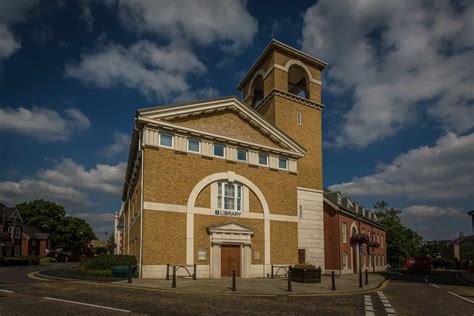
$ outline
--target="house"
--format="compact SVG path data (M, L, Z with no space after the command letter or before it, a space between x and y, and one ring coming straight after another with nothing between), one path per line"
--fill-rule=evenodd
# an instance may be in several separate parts
M459 260L464 264L467 262L474 262L474 235L473 235L463 238L462 240L458 242L459 250Z
M23 224L22 240L21 255L24 256L46 256L47 252L49 234L41 232L39 229L31 225Z
M22 248L22 234L23 220L18 210L17 209L8 207L0 202L0 231L2 235L0 242L0 257L7 257L20 256Z
M374 210L367 209L354 202L348 197L343 197L340 192L334 192L326 189L324 196L324 224L325 232L324 239L326 272L334 271L340 274L358 273L359 269L374 271L381 271L387 268L386 228L380 224ZM368 247L365 245L360 246L351 242L351 238L358 234L363 234L368 236L370 241L378 243L378 247Z
M198 278L218 278L232 275L232 271L243 278L267 276L273 265L293 265L299 263L309 263L326 269L325 235L323 201L321 116L324 106L321 102L321 74L327 63L273 39L237 85L243 99L231 96L209 100L141 109L136 112L119 216L116 220L117 252L136 256L139 264L139 275L143 278L162 278L167 275L167 264L176 265L196 266Z
M461 259L460 254L460 250L459 246L460 242L467 238L463 232L461 232L458 237L446 243L446 251L442 254L446 257L450 259L454 259L455 258L460 261Z

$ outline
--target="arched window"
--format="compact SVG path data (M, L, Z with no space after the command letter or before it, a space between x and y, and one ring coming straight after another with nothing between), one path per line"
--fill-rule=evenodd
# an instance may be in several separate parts
M251 106L253 107L257 107L260 103L262 100L264 96L264 86L263 77L260 75L254 79L252 87L253 91L253 96Z
M351 236L355 236L357 233L356 228L354 227L352 227Z
M288 71L288 92L299 96L305 98L309 99L308 81L308 75L304 69L300 66L296 65L292 65Z

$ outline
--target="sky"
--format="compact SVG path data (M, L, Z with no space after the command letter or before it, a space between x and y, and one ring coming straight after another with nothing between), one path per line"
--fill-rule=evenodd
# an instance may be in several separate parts
M0 2L0 201L9 205L43 197L64 205L68 214L87 219L101 239L113 232L113 214L120 209L122 187L135 111L139 108L230 95L240 96L236 85L273 37L329 63L322 76L324 185L367 207L372 207L376 200L386 200L390 206L400 209L403 223L416 231L427 240L455 238L459 232L471 233L470 220L466 213L474 208L474 1L358 1L354 0L288 1L121 1L64 1L6 0Z

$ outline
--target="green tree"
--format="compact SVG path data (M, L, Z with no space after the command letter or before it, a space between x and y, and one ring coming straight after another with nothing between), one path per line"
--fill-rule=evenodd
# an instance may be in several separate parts
M435 240L431 241L427 241L423 242L421 249L422 254L424 255L428 255L434 258L438 256L442 256L445 254L447 246L447 241L444 241Z
M52 248L61 248L67 251L71 251L75 253L80 253L85 244L92 239L96 238L89 224L83 220L72 216L67 216L63 206L43 199L39 199L16 205L24 221L28 224L37 227L42 231L50 234L49 238L50 244Z
M385 226L387 230L387 253L388 261L392 266L401 267L406 259L413 256L419 255L420 253L422 238L417 232L403 225L400 220L401 211L393 208L389 208L387 203L384 201L377 201L374 206L381 224Z

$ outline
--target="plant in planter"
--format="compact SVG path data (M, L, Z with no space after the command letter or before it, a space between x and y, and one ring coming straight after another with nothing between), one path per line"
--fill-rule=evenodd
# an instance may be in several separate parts
M350 244L354 246L354 245L358 245L360 246L369 242L369 238L368 235L359 233L352 236L350 240Z
M290 268L291 276L291 280L295 282L306 283L320 283L321 281L321 267L316 268L316 266L312 264L299 264L292 267Z

